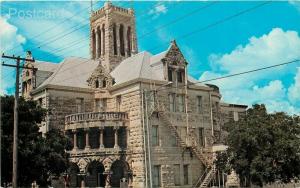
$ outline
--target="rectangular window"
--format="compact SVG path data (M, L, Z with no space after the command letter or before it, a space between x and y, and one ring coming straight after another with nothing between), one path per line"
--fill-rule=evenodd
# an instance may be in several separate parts
M168 68L168 81L173 81L173 74L172 76L173 72L171 68Z
M183 72L182 71L178 71L177 74L177 79L178 83L182 83L183 81Z
M82 113L84 110L84 99L82 98L76 98L76 105L77 111L78 113Z
M171 134L170 133L171 137L171 143L172 147L176 147L177 145L177 140L175 135Z
M43 105L43 100L44 99L40 98L38 100L38 105L42 107Z
M175 94L174 93L170 93L169 96L169 106L170 112L175 112Z
M122 103L121 99L122 101L121 96L122 95L118 95L116 98L116 105L117 111L120 111L121 105L121 101Z
M189 183L188 178L189 180L188 173L188 165L184 165L183 167L184 179L184 185L188 185Z
M153 125L152 128L152 146L158 146L159 144L159 131L158 133L159 129L158 131L158 125Z
M97 112L101 112L106 111L107 101L107 99L105 98L101 99L96 99L95 102L95 111Z
M152 109L155 107L156 93L157 95L156 91L151 91L146 93L148 93L148 95L146 95L146 99L147 98L149 102L148 103L149 107L147 108Z
M199 144L200 146L204 146L204 128L199 128Z
M202 96L197 96L197 112L200 113L201 113L202 107Z
M180 164L175 164L174 167L174 182L176 186L180 185Z
M233 113L233 117L234 121L238 121L239 120L238 113L239 112L234 111Z
M153 186L156 187L160 187L161 185L161 171L160 173L161 168L160 165L154 165L153 170Z
M178 95L178 111L180 112L184 112L185 110L185 98L184 97L186 96L182 95Z

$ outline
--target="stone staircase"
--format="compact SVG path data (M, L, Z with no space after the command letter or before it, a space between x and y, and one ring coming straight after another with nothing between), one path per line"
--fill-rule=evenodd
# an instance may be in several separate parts
M161 103L157 103L157 107L156 110L160 116L161 119L164 124L168 125L169 129L170 128L171 132L176 138L178 145L184 149L188 148L192 149L191 150L200 161L206 166L206 170L205 171L198 179L196 183L193 187L199 187L203 188L208 186L210 182L216 173L216 169L214 163L213 165L213 160L212 153L207 153L197 147L197 143L196 145L194 141L193 144L187 144L185 140L182 139L176 127L169 119L168 115L166 112L164 105ZM195 140L195 135L194 137L192 133L188 135L193 139L191 140Z

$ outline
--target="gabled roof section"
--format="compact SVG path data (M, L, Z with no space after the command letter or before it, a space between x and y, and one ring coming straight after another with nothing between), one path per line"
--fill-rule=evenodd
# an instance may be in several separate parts
M111 72L111 76L115 79L115 84L120 84L128 81L133 80L138 78L151 79L155 80L160 79L153 71L151 66L150 65L150 61L152 56L153 55L148 52L144 51L137 54L124 60Z
M72 57L64 59L61 63L59 63L57 68L53 74L44 82L37 88L39 88L48 85L67 86L72 87L89 88L87 80L96 68L100 62L84 58Z
M95 69L91 74L87 81L88 82L93 78L97 77L102 76L109 78L111 78L111 75L105 71L107 70L102 66L100 62L99 63L98 65Z
M172 41L166 53L164 59L163 57L162 62L167 62L170 64L168 65L182 66L186 66L187 64L187 62L178 46L175 40L173 41Z
M59 64L49 62L41 61L35 61L33 64L34 67L38 69L38 71L54 72L55 72L55 71L59 66Z
M186 66L187 63L183 55L180 50L175 41L173 41L167 50L155 55L150 54L150 53L145 51L137 54L124 60L111 72L111 76L115 79L115 83L118 84L124 83L138 78L149 79L159 81L166 81L164 73L164 62L175 62L173 63L180 62L175 65L180 66ZM188 82L196 86L208 87L207 85L197 82L199 81L190 76L188 76Z

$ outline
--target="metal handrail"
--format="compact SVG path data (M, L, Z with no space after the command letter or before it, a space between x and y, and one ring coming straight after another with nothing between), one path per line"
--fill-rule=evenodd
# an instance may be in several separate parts
M200 182L202 181L202 180L204 176L204 180L205 178L208 173L208 168L206 168L202 175L198 178L197 182L192 186L195 188L197 188Z

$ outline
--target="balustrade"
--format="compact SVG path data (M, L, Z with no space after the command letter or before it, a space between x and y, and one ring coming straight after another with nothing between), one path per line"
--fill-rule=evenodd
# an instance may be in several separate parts
M65 124L78 123L78 122L91 121L95 121L116 120L120 120L120 121L129 119L128 118L127 113L123 112L89 112L85 113L82 113L72 114L65 117Z
M128 138L128 131L125 127L119 128L121 127L114 127L113 137L110 141L109 138L104 136L105 128L106 127L101 127L98 129L99 133L98 136L96 140L98 142L99 140L99 144L98 149L104 149L108 148L113 149L124 149L127 147L127 143L126 145L123 144L119 145L119 138L123 139L123 141L127 142ZM81 129L75 129L70 132L73 133L69 136L73 139L73 149L74 151L78 151L78 149L83 150L87 150L87 151L96 149L93 143L94 143L92 137L90 141L90 136L93 132L94 131L88 128L85 128L83 133ZM104 142L105 138L107 142L111 142L112 143L112 147L108 146L105 146ZM85 139L79 139L78 141L78 135L76 134L82 134L82 132L84 136L83 138ZM81 146L84 146L84 148L79 147L78 144ZM91 143L92 145L94 147L91 147ZM122 137L125 136L124 138Z

